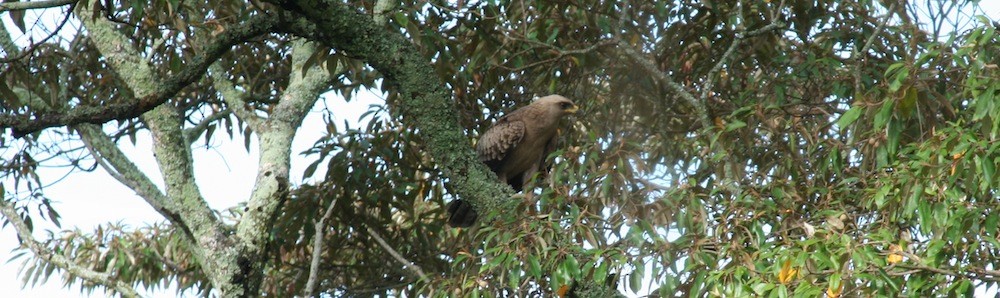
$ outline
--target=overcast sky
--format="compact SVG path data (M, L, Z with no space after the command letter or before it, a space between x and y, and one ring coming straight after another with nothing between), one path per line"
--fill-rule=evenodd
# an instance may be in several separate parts
M53 185L45 188L45 196L54 200L54 206L61 214L64 228L78 227L85 232L91 232L97 225L112 222L119 222L137 227L149 222L163 221L162 217L126 187L116 181L99 168L96 172L74 172ZM258 155L255 143L251 144L251 152L246 152L241 136L231 142L224 133L216 133L210 148L205 149L203 140L195 143L194 153L196 178L204 196L212 208L219 210L233 206L249 197L256 171ZM0 296L9 297L106 297L105 293L99 290L91 295L81 294L78 284L65 289L61 276L54 274L48 283L22 289L18 273L22 260L9 261L12 250L19 246L13 228L7 227L0 230ZM292 150L293 154L291 176L293 182L301 182L301 173L312 159L298 154L311 146L326 131L322 118L324 104L320 103L310 113L296 137ZM334 112L339 127L346 120L356 127L359 116L367 110L370 104L383 103L382 99L372 94L363 92L348 104L335 95L325 101ZM161 181L152 154L148 134L140 133L135 146L123 141L121 146L128 156L155 181ZM54 168L42 168L38 170L43 182L53 182L67 173L68 169ZM1000 19L1000 1L989 0L980 2L990 19ZM143 294L152 297L178 297L173 289L161 290ZM58 230L52 225L40 225L41 220L36 220L36 236L44 240L43 228ZM0 16L9 28L14 28L5 14ZM9 187L13 182L2 180L2 184ZM313 177L322 177L322 168ZM989 292L996 293L995 287Z

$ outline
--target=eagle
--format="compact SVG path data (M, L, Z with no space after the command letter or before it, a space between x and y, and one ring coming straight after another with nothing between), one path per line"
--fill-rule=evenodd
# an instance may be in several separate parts
M541 98L500 118L482 134L476 146L479 159L495 173L501 181L505 182L518 192L522 191L525 185L540 171L545 171L546 157L554 150L560 120L563 116L574 114L579 108L573 101L559 95L550 95ZM448 204L449 224L455 227L468 227L474 223L478 215L471 205L459 199Z

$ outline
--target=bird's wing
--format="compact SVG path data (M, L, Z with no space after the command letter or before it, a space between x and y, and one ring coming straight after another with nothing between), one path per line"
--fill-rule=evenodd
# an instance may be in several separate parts
M476 147L480 160L489 166L495 172L499 171L500 166L507 155L519 144L520 144L525 136L525 123L515 114L511 114L501 118L481 136Z

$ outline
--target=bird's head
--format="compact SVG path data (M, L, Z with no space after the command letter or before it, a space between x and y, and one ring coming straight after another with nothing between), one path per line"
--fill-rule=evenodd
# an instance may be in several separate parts
M539 104L544 106L550 111L560 117L571 114L575 114L580 108L572 101L560 95L550 95L538 99L534 104Z

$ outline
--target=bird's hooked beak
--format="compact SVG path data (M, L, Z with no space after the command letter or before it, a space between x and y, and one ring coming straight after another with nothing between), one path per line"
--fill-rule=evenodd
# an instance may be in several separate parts
M578 105L572 104L572 106L564 110L566 114L576 114L576 113L579 109Z

